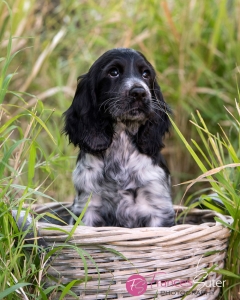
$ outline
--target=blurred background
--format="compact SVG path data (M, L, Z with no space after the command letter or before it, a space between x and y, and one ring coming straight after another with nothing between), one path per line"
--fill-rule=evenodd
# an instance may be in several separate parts
M213 133L219 130L218 122L231 135L231 130L225 107L232 113L236 108L235 100L238 96L240 65L240 0L168 0L113 0L109 1L75 0L10 0L0 2L0 60L1 84L5 82L7 86L1 106L1 126L15 118L14 125L1 139L7 142L1 150L7 145L14 145L20 140L34 140L32 144L25 143L22 148L16 148L8 158L10 167L4 173L6 178L12 172L11 167L18 171L13 183L17 186L32 188L42 192L37 195L38 200L42 201L42 193L59 201L72 201L74 193L71 176L75 163L78 150L73 147L61 133L63 125L62 114L70 105L76 88L77 77L86 72L94 61L104 52L115 47L129 47L141 51L157 70L158 80L166 100L172 108L174 121L189 143L193 138L200 143L196 130L189 121L198 109ZM172 129L171 134L165 138L165 148L163 152L168 162L174 185L197 177L201 172L180 140ZM185 189L183 186L173 186L174 203L179 203ZM6 56L9 62L6 68ZM189 192L194 193L194 188Z

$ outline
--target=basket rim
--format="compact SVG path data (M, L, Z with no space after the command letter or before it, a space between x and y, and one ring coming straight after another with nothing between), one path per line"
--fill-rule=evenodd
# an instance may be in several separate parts
M189 213L192 215L198 216L202 216L210 218L218 217L222 222L214 221L216 222L206 222L198 225L196 224L187 224L189 223L181 224L176 224L171 227L141 227L137 228L115 227L112 226L94 227L82 225L77 226L86 230L99 231L108 231L115 230L119 231L124 230L124 232L128 231L144 231L148 230L153 231L158 231L159 229L164 230L169 230L169 228L173 228L177 226L183 227L187 225L188 227L191 226L215 226L219 225L224 226L224 222L226 225L230 225L233 223L233 219L231 216L225 215L209 209L205 209L191 208L185 206L179 205L173 205L175 212L177 217L182 213L186 213L186 217ZM70 202L49 202L51 203L38 204L34 204L31 206L35 213L39 214L45 212L47 208L50 209L60 208L64 208L69 209L73 203ZM39 228L43 228L47 226L48 228L53 227L68 229L70 230L75 225L58 225L45 222L41 221L42 222L38 221L36 225L38 229Z

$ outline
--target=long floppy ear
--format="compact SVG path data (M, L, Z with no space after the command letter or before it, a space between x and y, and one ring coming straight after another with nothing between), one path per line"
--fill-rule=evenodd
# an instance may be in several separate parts
M110 118L101 113L97 105L97 100L95 92L95 85L94 78L89 77L89 74L84 74L86 75L80 76L81 80L78 84L76 92L72 103L68 110L63 114L65 121L65 125L63 131L69 138L69 142L75 144L73 145L78 146L85 151L90 153L94 153L102 151L107 149L110 145L112 141L113 133L113 124Z
M151 157L156 158L163 147L164 147L163 140L165 133L169 132L171 125L168 115L171 111L164 99L159 86L156 81L154 84L154 89L152 89L153 110L145 124L140 126L139 130L136 136L136 143L140 151L141 152Z

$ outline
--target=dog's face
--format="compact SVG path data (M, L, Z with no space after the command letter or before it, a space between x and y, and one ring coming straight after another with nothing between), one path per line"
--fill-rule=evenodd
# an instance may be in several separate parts
M97 102L99 109L104 114L109 114L114 119L118 119L122 121L142 121L147 119L150 114L154 112L154 108L158 105L155 93L154 85L156 76L154 70L150 64L140 53L133 50L125 49L114 49L104 54L93 66L90 71L99 70L95 93L98 95Z
M64 114L65 120L65 126L64 131L69 137L70 142L87 152L93 153L100 152L107 149L111 144L114 133L114 127L117 122L124 122L131 126L134 124L135 143L141 152L153 157L163 146L162 139L165 133L169 130L170 122L167 114L168 108L164 100L158 84L156 80L156 75L152 66L141 53L131 49L120 48L110 50L103 54L91 67L88 73L81 76L72 105Z

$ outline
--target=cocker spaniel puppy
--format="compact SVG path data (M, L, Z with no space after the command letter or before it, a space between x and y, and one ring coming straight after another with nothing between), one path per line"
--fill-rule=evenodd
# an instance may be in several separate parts
M73 101L69 109L64 113L65 123L64 132L69 137L69 141L80 148L80 153L77 159L76 167L73 173L73 180L76 191L76 196L70 211L79 216L91 194L91 199L83 219L84 223L89 226L102 226L141 227L172 226L174 222L174 211L172 206L170 182L170 174L160 151L163 147L163 136L169 131L170 123L167 113L169 109L163 98L160 88L156 80L156 75L152 66L141 53L131 49L117 48L106 52L92 65L88 73L81 76ZM70 224L74 223L72 218Z

